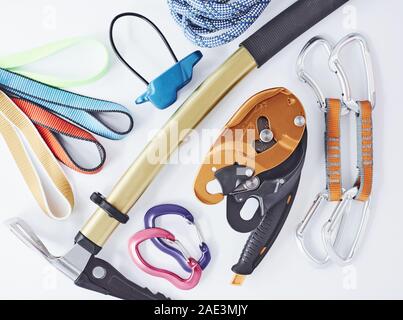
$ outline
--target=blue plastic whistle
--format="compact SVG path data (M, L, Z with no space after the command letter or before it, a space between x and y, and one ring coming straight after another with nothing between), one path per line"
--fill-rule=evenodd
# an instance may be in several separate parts
M165 109L174 103L177 99L178 91L188 84L192 78L194 66L200 61L203 56L200 51L195 51L187 56L149 83L147 91L136 99L136 104L141 104L146 102L150 102L159 109Z

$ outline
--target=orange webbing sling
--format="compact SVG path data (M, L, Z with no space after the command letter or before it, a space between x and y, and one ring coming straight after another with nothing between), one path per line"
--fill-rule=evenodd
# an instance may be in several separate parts
M342 194L341 155L341 126L340 128L342 104L340 100L336 99L326 99L327 107L325 115L326 124L325 141L326 167L327 189L329 193L329 201L340 201Z
M360 112L357 116L357 134L358 156L357 166L359 175L357 181L357 186L359 189L357 196L355 198L356 200L365 202L369 200L372 191L373 177L373 128L372 115L373 109L372 104L368 101L358 102L360 108Z
M337 99L327 99L326 124L325 142L326 144L326 166L327 186L330 201L340 201L343 194L342 181L341 154L341 130L340 126L341 118L342 102ZM354 199L360 201L365 202L369 200L372 191L373 175L373 134L372 111L372 104L368 101L358 102L360 112L356 115L357 121L357 159L358 177L356 183L358 192Z
M81 173L93 174L99 172L102 168L105 162L106 155L105 150L92 134L51 113L37 105L31 102L18 98L12 98L13 102L26 114L35 125L38 131L48 146L57 158L57 159L70 168ZM63 144L62 136L74 139L76 142L83 141L89 142L95 145L99 154L99 161L96 165L89 167L79 163Z

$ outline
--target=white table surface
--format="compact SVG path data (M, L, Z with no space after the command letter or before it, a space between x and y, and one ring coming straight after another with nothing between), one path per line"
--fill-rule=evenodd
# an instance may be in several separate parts
M403 79L401 32L403 28L402 18L403 2L399 0L376 1L352 0L348 6L336 12L303 35L263 67L251 75L223 100L220 104L198 127L198 133L205 129L219 129L248 97L263 89L279 86L287 87L301 99L306 109L310 136L307 158L297 199L286 223L272 250L253 276L249 277L242 287L230 286L232 264L237 261L246 237L233 231L225 219L225 202L209 207L198 201L193 192L193 181L198 169L198 164L173 164L165 167L132 210L130 222L116 232L100 254L135 282L179 299L312 299L403 298L403 232L403 216L401 207L402 155L399 131L403 122L403 109L400 105ZM353 264L343 268L333 264L319 269L311 265L300 252L294 237L296 226L309 207L314 196L324 186L323 147L323 117L317 108L311 91L296 78L295 62L300 49L311 37L319 34L331 37L334 41L351 32L360 32L367 36L374 57L378 99L375 115L375 179L371 216L363 244ZM293 2L293 0L273 0L262 16L244 36L228 45L210 50L203 50L204 58L196 70L193 82L181 92L178 103L162 112L149 105L135 107L134 100L145 87L112 56L111 70L102 80L74 91L122 103L132 110L136 121L134 133L119 143L100 139L106 147L108 158L106 166L102 173L92 176L87 176L66 170L75 190L76 204L73 216L66 222L52 221L42 213L30 194L6 147L4 140L0 139L0 177L1 221L18 215L27 220L55 253L62 254L71 247L75 234L95 209L88 196L95 190L107 195L114 184L144 147L152 131L160 128L189 93L231 53L235 50L239 42ZM156 21L166 34L178 56L183 56L196 48L186 39L170 17L165 0L118 0L114 1L42 0L0 0L3 15L0 24L3 31L0 54L10 53L70 36L93 35L104 41L109 47L108 36L109 21L117 14L124 11L137 11ZM213 259L199 286L188 292L178 290L164 280L146 275L133 265L127 253L127 241L130 235L142 228L142 216L149 207L161 203L175 203L183 205L194 213L212 251ZM69 280L24 246L2 225L0 229L0 298L13 299L108 299L108 297L78 288ZM140 24L135 23L136 29L122 26L118 34L120 45L132 61L147 69L149 77L168 65L169 58L154 37L146 38L149 28L138 34ZM78 60L76 51L69 55L53 58L41 64L46 68L80 73L83 57ZM349 55L349 71L357 84L355 93L363 95L364 76L357 72L354 55ZM152 261L178 269L162 255L150 250L153 254ZM183 146L184 150L199 148L189 143ZM339 92L335 84L327 92ZM206 151L205 147L198 150L201 158ZM331 75L322 72L322 78L331 79ZM323 85L335 83L323 80ZM158 59L151 63L148 58Z

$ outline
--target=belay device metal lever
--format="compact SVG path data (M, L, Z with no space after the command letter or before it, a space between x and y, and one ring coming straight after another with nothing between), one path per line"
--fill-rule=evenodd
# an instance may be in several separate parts
M246 102L228 123L217 141L212 147L205 160L196 179L195 186L195 193L202 202L209 204L217 203L227 196L227 215L228 221L232 228L239 232L252 232L238 262L232 269L237 275L233 284L239 284L243 276L251 274L265 256L277 237L288 215L296 194L304 161L307 142L307 134L305 122L305 113L301 104L293 94L284 88L275 88L258 93ZM250 220L245 220L241 214L242 209L247 201L252 198L256 199L260 205ZM222 189L222 193L212 195L207 189L209 183L216 178Z

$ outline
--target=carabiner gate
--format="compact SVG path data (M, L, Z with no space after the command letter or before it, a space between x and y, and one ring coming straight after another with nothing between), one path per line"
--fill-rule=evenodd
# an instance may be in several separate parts
M367 84L368 100L372 105L373 110L376 104L376 97L374 73L373 65L369 47L366 40L362 35L355 33L348 35L338 42L331 52L329 60L329 68L338 75L338 78L343 89L343 97L342 99L343 103L348 109L353 111L358 115L360 111L356 99L352 98L352 93L348 86L346 89L344 86L348 82L348 78L340 60L340 53L343 48L352 43L358 42L360 46L366 72Z
M327 251L324 244L324 251L326 251L326 255L322 257L315 255L306 245L306 241L305 236L307 232L308 226L311 224L313 217L318 215L319 208L321 207L323 201L329 201L329 192L326 190L319 193L316 197L313 203L308 212L302 221L298 226L296 232L296 237L298 245L301 250L311 261L317 265L321 266L325 265L329 262L331 257ZM337 229L337 233L335 238L332 245L336 244L341 236L341 226L343 222L344 216L340 219L340 223L336 225Z
M183 290L189 290L195 287L199 283L202 273L202 269L196 260L191 257L181 243L177 240L173 234L166 230L159 228L150 228L138 232L129 239L129 253L134 263L143 271L151 275L165 279L172 283L176 287ZM165 239L176 244L182 256L186 257L188 267L191 271L190 276L186 279L185 279L170 271L152 266L143 257L138 246L145 241L153 238L158 238Z
M330 258L328 254L324 257L320 257L316 256L312 251L307 248L305 238L306 231L312 220L314 216L316 216L319 208L324 200L328 201L328 193L329 192L325 191L318 194L315 199L307 214L302 221L298 226L296 232L296 239L299 246L302 252L313 262L318 265L323 265L327 264Z
M341 200L338 204L332 215L328 221L323 227L322 232L322 238L327 250L329 257L340 265L344 265L350 263L354 257L360 242L367 221L370 204L370 200L363 202L362 214L359 226L353 242L349 250L347 255L343 255L337 251L336 247L339 237L340 226L347 212L347 207L354 200L358 193L358 187L354 187L344 193ZM333 235L336 230L338 230L335 238Z
M327 105L326 98L322 90L316 81L306 70L305 65L305 61L310 52L316 47L320 45L324 47L324 48L330 58L333 48L332 43L326 39L318 36L313 38L305 45L300 54L297 61L297 72L299 79L309 85L313 90L318 100L319 105L322 112L327 112ZM334 65L335 74L338 78L340 84L342 89L342 96L345 92L349 96L351 96L351 91L349 83L347 77L342 76L346 74L340 62ZM342 106L342 115L349 113L349 111L346 106Z

